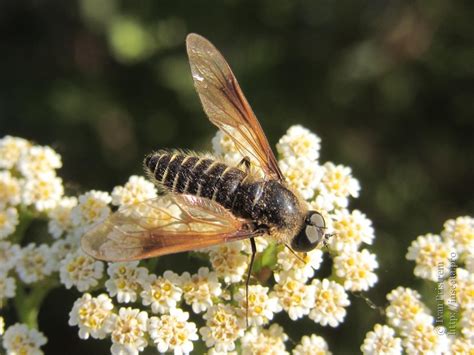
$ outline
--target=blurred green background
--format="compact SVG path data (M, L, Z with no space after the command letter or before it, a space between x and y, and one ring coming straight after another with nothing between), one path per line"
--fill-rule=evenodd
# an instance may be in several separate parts
M173 147L208 150L215 130L206 119L193 88L184 43L187 32L197 32L210 39L223 53L230 63L273 145L291 124L302 124L322 137L321 160L349 165L362 185L361 197L350 206L364 211L373 221L377 237L373 249L380 259L379 284L368 294L379 306L385 303L385 294L398 285L423 288L426 303L434 302L435 293L433 283L424 285L413 277L413 264L405 260L406 248L416 236L430 232L439 233L448 218L473 213L474 151L474 4L470 1L386 1L272 0L168 1L146 0L129 2L117 0L47 1L0 1L0 133L20 136L55 148L63 157L62 175L70 195L93 189L111 190L113 186L124 183L131 174L140 174L143 155L156 148ZM48 297L40 315L40 326L50 341L45 347L46 354L60 354L66 345L70 354L107 352L105 341L79 341L76 328L67 327L68 312L78 293L56 290ZM318 333L325 336L333 353L347 353L358 349L366 333L381 317L360 299L352 296L347 319L338 329L322 328L307 320L287 329L291 339L297 343L303 334ZM287 318L281 314L276 320L286 322Z

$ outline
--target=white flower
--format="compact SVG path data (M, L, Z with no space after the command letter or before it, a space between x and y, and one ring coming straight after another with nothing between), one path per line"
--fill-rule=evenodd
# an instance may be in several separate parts
M33 283L43 279L54 271L55 261L51 254L51 250L45 243L38 246L32 242L29 245L20 250L15 267L20 279L27 284Z
M18 205L21 201L21 189L20 182L17 178L13 177L9 171L0 171L0 208L9 205L13 206Z
M138 267L138 262L121 262L119 263L113 263L109 264L107 271L110 279L105 282L105 286L111 297L117 296L118 303L126 303L135 302L137 298L137 295L142 287L147 283L148 277L148 270L143 267Z
M280 269L284 272L292 271L292 277L304 283L306 281L314 276L314 271L319 269L323 259L322 260L323 253L321 250L316 248L309 252L305 253L297 253L298 256L294 255L288 248L283 248L277 255L278 264ZM274 274L277 278L278 273Z
M31 145L26 139L9 136L5 136L4 138L0 139L0 168L9 169L13 168L17 163L20 157Z
M236 351L218 351L213 347L211 348L209 348L206 354L209 355L238 355L238 352Z
M312 282L312 284L315 289L315 301L314 306L309 315L312 320L324 326L329 324L331 327L335 327L342 323L346 313L345 307L349 306L350 302L347 294L342 286L336 282L325 279L321 280L315 278Z
M334 211L332 228L334 233L328 241L329 247L333 250L340 252L345 249L351 248L352 249L356 249L362 244L360 243L372 244L374 238L375 238L371 220L367 218L364 214L357 210L350 212L345 209Z
M270 237L269 239L267 235L264 235L254 239L256 247L257 253L261 253L268 247L270 243L269 244ZM247 239L242 241L243 245L242 247L242 251L247 254L250 255L252 254L251 244L250 239Z
M209 253L212 266L219 278L223 278L225 283L233 283L240 282L244 274L246 274L248 267L248 256L241 254L242 247L242 243L236 242L234 243L223 244L212 248Z
M48 224L48 229L52 236L56 239L60 237L63 233L69 231L72 227L71 211L78 204L77 198L73 197L64 197L60 200L59 200L56 206L48 212L49 221Z
M56 153L53 149L47 146L34 146L27 150L24 150L17 164L18 169L23 176L30 178L35 178L42 174L46 174L50 175L56 169L60 168L62 164L60 155Z
M282 309L275 294L269 294L269 288L258 285L250 285L248 291L248 306L246 300L246 291L245 287L240 287L234 297L241 309L248 318L248 322L250 326L253 325L260 326L269 322L273 317L274 313L280 312Z
M456 277L446 280L445 285L445 303L450 307L454 309L460 307L464 310L474 308L474 274L470 273L466 270L462 268L456 268Z
M448 349L449 343L445 330L439 328L435 329L431 323L423 320L424 321L415 321L402 330L403 341L403 345L407 354L445 354Z
M414 260L416 263L414 274L419 277L433 281L440 281L449 274L450 260L450 253L452 246L446 242L443 242L439 236L431 234L427 234L423 236L419 236L415 241L413 241L407 252L406 257L409 260Z
M182 291L178 285L180 282L179 276L175 273L169 270L164 272L163 276L158 277L155 275L150 275L147 280L143 285L143 291L141 292L142 302L145 306L151 305L152 311L154 313L166 313L175 308L177 304L181 299Z
M237 152L237 148L235 145L233 140L227 135L222 132L223 131L218 130L212 140L212 145L214 154L223 155L229 153Z
M295 355L332 355L328 348L326 341L320 336L313 334L310 336L303 336L299 344L293 349L292 354Z
M473 343L474 346L474 308L468 308L470 309L463 310L461 315L460 324L461 332L464 336L465 338L470 339Z
M17 244L13 244L7 241L0 241L0 273L6 273L15 266L17 256L19 256L20 248Z
M454 245L457 250L460 254L468 254L472 255L474 252L474 218L468 216L458 217L459 218L447 220L444 224L444 229L441 234L445 240L450 240Z
M76 300L70 313L69 314L69 326L79 326L79 337L82 339L87 339L91 336L97 339L104 339L109 331L105 328L108 324L107 322L112 313L113 306L112 301L107 294L101 294L97 297L93 297L88 293L84 293L82 297Z
M82 250L79 249L73 253L68 254L60 263L60 280L68 290L74 285L80 292L88 291L91 287L96 287L103 275L104 265L101 261L98 261L84 254Z
M282 136L276 146L278 152L282 158L295 157L303 157L313 161L316 161L319 157L320 143L321 139L307 129L300 125L294 125L289 128L284 136Z
M54 241L50 248L51 248L51 254L54 260L55 267L54 270L59 272L60 263L64 258L70 254L74 253L80 249L80 238L74 234L70 234L63 238Z
M181 275L180 284L184 294L183 296L186 303L192 307L194 313L200 313L205 311L214 304L213 299L219 297L222 292L221 285L218 281L216 272L210 272L208 268L202 266L198 271L198 273L191 276L187 271Z
M23 354L28 355L43 355L43 351L39 348L47 343L47 339L42 333L35 329L30 329L24 324L16 323L8 328L3 335L3 347L9 355Z
M465 268L466 268L468 272L473 273L474 273L474 252L473 254L469 254L465 256L464 260L465 264Z
M315 290L314 286L306 284L294 278L292 272L278 274L277 283L274 287L272 294L276 295L281 306L289 315L290 319L295 320L301 318L305 315L307 315L314 306L315 298Z
M78 197L79 204L71 210L71 216L74 226L80 226L84 230L96 223L104 220L111 212L108 205L112 199L108 193L94 190L92 190Z
M376 324L373 331L368 332L361 347L361 350L364 355L393 355L402 354L401 339L395 336L395 332L393 328L386 326L387 325Z
M189 314L177 308L171 309L169 315L162 315L160 318L156 317L150 317L148 324L148 331L152 340L156 344L158 352L162 353L170 351L174 351L174 354L189 354L193 349L193 344L192 342L198 339L196 326L193 322L188 322Z
M242 346L242 355L265 354L277 354L281 355L286 354L290 354L286 351L284 342L289 338L284 332L284 330L279 324L273 324L267 329L253 327L241 338Z
M206 326L199 329L199 331L202 336L203 341L205 341L207 347L214 347L216 351L220 352L231 351L235 349L235 341L242 336L245 325L242 317L239 317L236 309L230 305L218 304L209 308L203 317L206 321Z
M136 225L128 224L127 227L134 231L140 231L153 229L164 226L171 227L177 220L181 221L181 209L171 200L169 196L161 196L157 199L152 199L133 207L129 208L126 205L119 209L119 213L124 216L132 216L136 219L140 219L140 225ZM183 226L178 224L177 228L182 228Z
M10 207L6 209L0 209L0 239L4 239L10 235L14 232L19 222L19 218L17 210L13 207Z
M212 143L213 150L215 154L223 158L223 160L230 165L237 165L243 159L242 155L238 152L237 148L234 143L234 142L230 137L219 130L213 138Z
M366 291L376 283L378 279L376 274L373 272L378 266L375 254L371 254L368 250L365 249L361 251L353 250L348 250L334 258L334 262L333 265L336 275L344 281L344 289L354 291Z
M332 198L334 207L346 208L348 204L348 196L358 197L360 188L359 182L352 175L351 168L340 165L335 166L332 162L328 162L323 165L324 170L324 174L321 180L321 183L318 187L319 193L325 198Z
M459 337L458 338L452 339L452 342L450 346L450 354L472 354L474 351L474 342L471 340L465 338Z
M300 193L302 197L308 200L314 196L315 190L318 186L325 171L315 162L304 157L297 157L291 156L279 161L279 166L289 185Z
M326 192L322 193L319 188L318 188L316 192L316 195L312 201L310 201L310 204L313 210L320 211L320 212L324 211L329 212L333 211L335 208L335 203L336 197ZM328 221L327 219L326 222Z
M214 155L218 157L220 161L224 161L227 165L232 166L236 166L242 170L246 171L245 167L241 165L243 158L244 158L237 148L233 140L226 134L220 131L218 131L212 140L212 144ZM256 177L263 178L263 171L254 157L250 157L250 175ZM234 137L238 137L239 133L235 132L232 128L228 127L230 132ZM213 158L212 156L209 157Z
M124 354L136 355L147 346L147 341L145 337L145 333L147 329L148 313L129 307L125 308L123 307L119 309L119 314L112 314L107 321L107 329L111 331L111 337L112 343L111 350L111 354L115 355Z
M128 181L124 186L118 186L113 189L112 194L112 204L118 206L123 206L136 204L143 201L153 198L157 196L157 191L155 185L151 182L140 176L131 176Z
M15 283L15 279L12 278L7 276L7 273L3 272L0 272L0 310L4 304L4 300L7 298L13 298L15 295L16 286Z
M22 189L22 200L25 205L33 205L36 210L42 212L54 208L63 196L64 190L62 179L56 176L52 173L48 174L40 174L26 180Z
M408 288L400 287L393 290L387 295L387 299L390 303L385 312L389 324L398 328L403 328L414 322L418 319L424 319L426 320L431 319L426 306L422 303L420 294L416 291Z

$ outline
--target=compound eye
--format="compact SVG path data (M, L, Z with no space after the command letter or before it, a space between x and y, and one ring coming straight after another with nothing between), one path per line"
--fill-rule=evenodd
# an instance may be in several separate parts
M320 228L311 225L307 225L305 229L305 234L310 244L318 244L321 239L323 238L324 234L321 230Z
M307 223L313 226L320 228L324 228L326 227L324 218L323 217L319 212L312 211L310 215L309 216L309 221L307 221Z
M320 241L324 236L324 232L316 227L314 226L308 225L303 227L299 234L292 239L291 245L294 250L300 252L307 252L312 250L318 245Z
M293 238L291 245L294 250L300 252L306 252L310 251L315 248L324 237L324 233L325 223L323 218L318 212L310 211L305 221L305 225L301 230L298 235Z

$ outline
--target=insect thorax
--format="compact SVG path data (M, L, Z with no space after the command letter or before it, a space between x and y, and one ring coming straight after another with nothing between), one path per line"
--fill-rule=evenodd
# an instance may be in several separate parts
M283 185L277 181L265 181L262 196L254 208L261 211L260 223L266 224L270 229L270 235L279 242L286 243L290 241L300 230L303 226L304 222L304 216L306 211L297 196Z

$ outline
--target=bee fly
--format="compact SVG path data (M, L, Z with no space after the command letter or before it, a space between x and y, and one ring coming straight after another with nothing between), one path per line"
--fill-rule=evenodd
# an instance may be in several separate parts
M197 34L188 34L186 43L194 84L209 120L231 139L244 158L238 166L231 166L214 158L173 151L159 151L146 156L144 163L147 173L163 192L159 197L120 209L83 236L82 247L90 255L98 259L108 261L128 261L193 250L244 239L250 239L252 251L248 277L252 268L256 252L255 237L265 235L295 251L307 252L315 248L325 238L325 220L319 212L308 210L304 200L288 186L260 125L229 66L221 54L208 40ZM179 216L170 216L164 207L166 200L179 207ZM159 216L167 213L169 221L164 223L158 219L154 220L149 215ZM251 172L251 163L260 170L263 176Z

